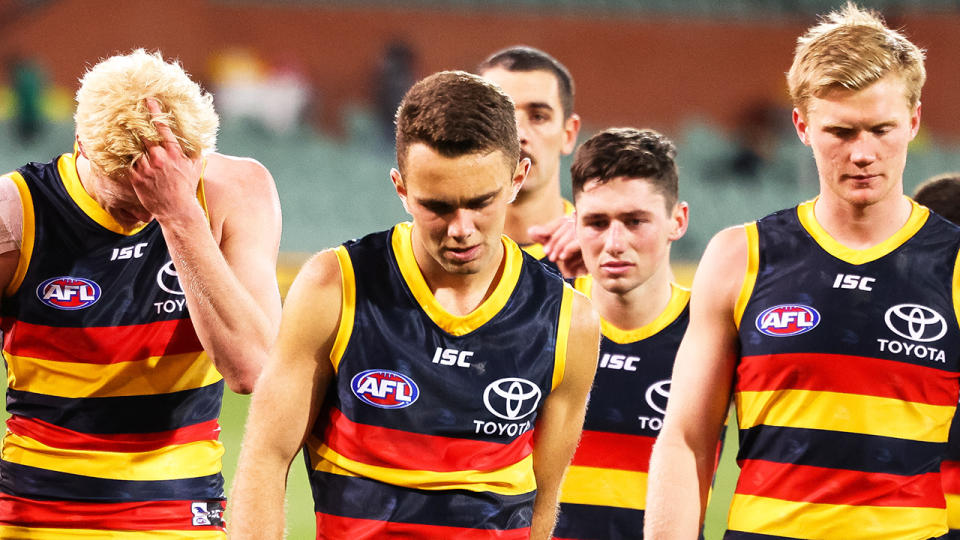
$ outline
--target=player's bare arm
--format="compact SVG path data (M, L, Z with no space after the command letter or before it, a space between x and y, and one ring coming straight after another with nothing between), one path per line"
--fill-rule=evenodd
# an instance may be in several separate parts
M700 263L693 283L690 304L690 322L677 354L664 424L652 452L645 519L644 537L656 539L681 539L696 538L704 516L709 488L715 465L717 442L728 409L730 392L738 350L737 328L734 320L735 306L744 280L748 257L747 238L743 227L734 227L720 232L711 240Z
M250 393L260 373L263 356L275 338L280 315L280 299L276 279L276 261L281 229L279 201L273 180L265 168L255 161L214 154L207 155L205 170L201 158L191 159L186 156L175 136L163 122L160 106L152 99L146 102L162 139L160 144L147 143L145 155L132 166L131 182L142 205L160 224L180 280L195 329L202 344L231 389L240 393ZM197 186L202 173L208 202L209 220L197 200Z
M533 465L537 488L531 531L531 540L549 539L555 526L559 491L563 476L576 448L580 436L586 409L586 402L596 369L599 346L599 319L585 296L576 293L573 300L571 324L566 353L566 365L562 381L546 400L535 430Z
M4 291L14 278L19 260L20 249L22 238L22 204L18 190L12 179L6 175L0 177L0 291Z
M278 539L283 537L284 523L284 498L287 475L291 462L301 447L323 401L327 386L334 374L329 358L339 324L341 300L341 276L336 256L333 251L324 251L307 262L294 281L286 298L279 334L252 399L249 417L231 499L230 537L237 539Z

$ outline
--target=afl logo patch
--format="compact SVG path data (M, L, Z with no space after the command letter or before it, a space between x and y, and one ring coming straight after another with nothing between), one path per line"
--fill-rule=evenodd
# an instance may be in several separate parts
M419 395L419 389L415 382L408 376L390 370L366 370L354 376L351 381L351 388L353 392L361 401L378 408L393 409L408 407L416 401Z
M40 301L50 307L63 310L77 310L85 308L97 302L101 295L101 289L97 283L89 279L66 276L47 279L37 287L37 296Z
M760 332L768 336L781 337L793 336L805 333L815 328L820 320L820 314L812 307L794 304L783 304L766 309L756 318L755 325Z

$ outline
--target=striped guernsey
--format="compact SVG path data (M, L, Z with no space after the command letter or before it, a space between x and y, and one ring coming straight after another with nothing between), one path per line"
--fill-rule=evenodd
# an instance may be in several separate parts
M920 539L939 536L947 532L947 515L939 468L958 399L958 254L960 230L915 203L908 221L893 237L867 250L851 250L834 241L817 222L810 201L746 225L750 252L747 276L737 306L741 356L736 372L735 395L740 431L739 463L742 469L730 510L728 538Z
M374 234L337 248L343 287L343 314L330 358L337 373L304 451L315 500L318 538L522 538L529 537L536 488L532 454L535 422L548 393L562 381L574 290L503 236L504 258L502 275L487 299L469 315L455 316L446 312L431 293L414 259L409 222L388 231Z
M77 175L74 156L66 154L48 164L30 164L9 175L18 188L23 205L23 235L19 265L2 301L3 352L8 374L7 409L10 414L0 460L0 537L37 539L84 538L224 538L221 516L224 500L218 420L223 390L223 379L203 351L190 320L183 293L158 224L154 221L135 231L125 231L84 190Z

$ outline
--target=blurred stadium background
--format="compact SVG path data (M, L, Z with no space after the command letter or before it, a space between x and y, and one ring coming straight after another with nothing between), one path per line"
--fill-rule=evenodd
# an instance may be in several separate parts
M689 283L695 263L711 235L725 226L741 223L813 196L817 191L816 171L809 151L793 135L784 80L797 36L822 13L841 4L838 0L177 0L162 2L139 0L0 0L0 171L9 171L29 161L45 161L72 148L72 96L84 68L101 58L142 46L180 60L193 77L214 94L223 122L218 147L224 153L256 157L272 171L280 194L285 220L278 273L284 290L308 254L367 232L385 228L405 217L389 183L388 171L394 164L389 116L409 82L441 69L471 69L493 50L520 43L544 49L568 65L577 83L577 109L584 121L581 140L602 128L618 125L655 128L678 142L682 197L691 204L691 230L673 249L680 281ZM891 23L928 51L928 80L923 95L923 128L912 146L904 179L908 193L927 176L960 169L960 80L955 64L960 54L960 7L956 0L872 0L859 3L881 10ZM288 501L289 538L310 538L313 533L312 501L300 459L292 467ZM231 394L225 398L222 439L226 447L225 470L229 483L235 466L248 399ZM727 452L708 515L706 538L719 538L736 470L732 452ZM736 448L731 428L727 448ZM561 181L569 194L568 175Z

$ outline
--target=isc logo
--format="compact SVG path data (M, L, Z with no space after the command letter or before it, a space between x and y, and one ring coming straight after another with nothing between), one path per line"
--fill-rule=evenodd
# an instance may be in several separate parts
M419 395L419 390L415 382L405 375L387 370L366 370L354 376L351 381L351 388L354 394L362 401L368 404L379 408L390 409L404 408L415 402Z
M450 366L455 365L459 367L469 367L472 365L466 360L475 354L473 351L462 351L455 349L446 349L438 346L433 357L432 363L438 363L442 365Z
M91 280L66 276L47 279L39 285L36 292L39 300L50 307L63 310L76 310L85 308L95 303L101 297L101 290L98 284Z
M808 306L791 304L785 304L772 307L765 310L757 317L755 323L758 330L764 334L776 337L794 336L808 332L817 326L820 320L820 314L813 308Z
M604 353L601 358L599 367L617 370L632 371L637 371L636 363L641 359L636 356L628 356L620 354L614 354Z

